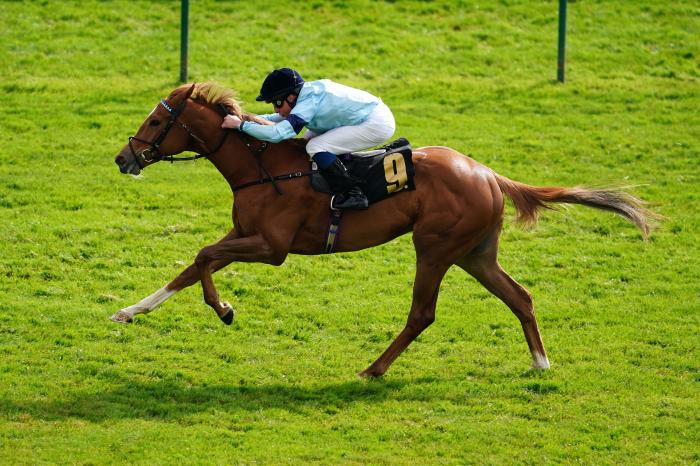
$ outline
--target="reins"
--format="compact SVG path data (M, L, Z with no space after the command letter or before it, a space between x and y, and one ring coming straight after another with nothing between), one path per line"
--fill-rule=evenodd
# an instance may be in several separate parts
M241 131L240 134L246 147L253 156L258 166L264 177L257 180L243 183L232 187L232 191L236 192L249 187L256 186L268 183L271 183L278 195L283 195L283 192L276 182L289 180L305 176L310 176L313 172L296 172L282 175L272 176L262 162L262 155L269 146L268 142L262 141L259 147L254 148L251 138ZM225 115L230 113L224 105L220 105L220 108Z
M219 151L226 141L230 132L227 130L217 146L212 150L206 153L197 153L193 156L181 157L176 157L172 155L168 156L163 156L162 160L173 162L182 161L189 161L196 160L201 158L205 158ZM184 128L189 132L191 136L201 144L204 145L204 142L189 131L189 129L186 125L182 124L183 128Z
M183 100L175 109L164 99L161 99L160 103L170 114L170 118L165 127L154 141L146 141L135 136L129 137L129 146L132 153L139 166L143 168L145 162L150 162L163 160L171 162L191 161L207 157L219 151L225 143L231 131L226 129L222 138L214 149L204 153L197 153L193 156L179 157L172 155L161 155L160 146L176 123L185 130L191 138L197 142L206 150L206 143L194 134L188 125L177 120L187 103L187 99ZM257 180L243 183L232 188L234 192L250 187L264 184L271 183L279 196L284 194L276 182L284 181L311 175L313 172L296 172L282 175L272 176L262 162L262 155L270 145L264 141L256 148L248 135L241 132L240 134L246 147L253 156L263 177ZM137 154L132 144L133 139L151 146ZM225 105L219 104L219 110L225 116L231 113Z
M232 187L234 192L250 187L264 184L271 183L278 195L283 195L281 188L277 185L277 181L284 181L311 175L313 172L303 172L299 171L282 175L272 176L262 162L262 155L269 146L268 142L263 142L256 148L253 147L253 143L245 133L241 133L244 143L248 149L253 155L261 172L263 173L264 177L257 180L243 183Z
M254 181L248 182L235 186L232 188L234 192L244 189L248 187L255 186L268 183L272 183L279 195L283 194L280 189L276 184L276 181L284 181L302 177L307 176L311 176L313 172L295 172L293 173L285 174L272 177L268 175L267 177Z

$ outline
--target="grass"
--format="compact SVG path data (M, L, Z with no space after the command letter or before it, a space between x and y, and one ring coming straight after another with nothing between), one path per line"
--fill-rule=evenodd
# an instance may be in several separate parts
M557 10L554 2L335 1L327 2L194 2L190 8L190 74L193 81L216 80L238 90L248 111L269 112L253 98L265 73L277 66L293 65L308 79L328 77L378 93L395 110L399 131L416 145L445 144L471 155L507 177L532 184L571 185L627 184L667 219L646 243L632 226L615 217L577 207L545 214L535 230L514 227L511 207L502 242L501 262L534 296L543 337L554 367L548 372L528 372L529 356L519 324L506 307L460 270L451 270L442 285L436 321L379 380L358 380L354 375L374 360L403 326L410 302L415 258L409 235L369 251L321 257L290 257L281 268L237 263L214 276L221 293L239 312L234 325L225 328L203 302L199 285L184 291L129 327L110 323L108 316L163 286L193 259L198 249L220 238L230 227L230 191L208 162L154 165L139 179L120 175L111 160L161 96L177 86L179 2L4 2L0 4L0 136L3 142L0 169L0 464L226 463L245 464L692 464L700 461L698 332L700 316L698 233L700 226L698 48L699 11L694 2L570 1L566 85L555 83Z

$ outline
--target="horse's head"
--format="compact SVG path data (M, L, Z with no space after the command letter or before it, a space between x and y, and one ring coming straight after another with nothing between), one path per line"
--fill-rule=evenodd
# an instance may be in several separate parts
M190 96L195 88L195 83L188 87L180 87L173 91L167 99L162 99L145 119L134 136L130 137L128 142L116 156L115 161L122 173L139 174L143 168L167 157L180 153L187 149L191 136L186 126L181 123L178 119L183 112Z
M243 112L234 91L212 82L206 82L198 84L184 85L174 90L167 99L162 99L144 121L135 135L129 138L128 142L114 159L122 173L139 174L143 168L161 160L189 160L210 155L219 150L225 141L226 133L222 136L221 122L224 114L233 114L246 121L251 121L261 124L275 124L252 114ZM177 158L173 156L187 150L198 152L196 156Z

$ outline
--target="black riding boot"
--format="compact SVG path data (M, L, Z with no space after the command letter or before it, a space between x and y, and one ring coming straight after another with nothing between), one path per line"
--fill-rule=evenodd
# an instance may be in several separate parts
M368 208L368 199L358 186L356 181L350 176L342 162L337 158L333 164L321 171L329 186L334 195L332 201L332 208L340 210L363 210Z

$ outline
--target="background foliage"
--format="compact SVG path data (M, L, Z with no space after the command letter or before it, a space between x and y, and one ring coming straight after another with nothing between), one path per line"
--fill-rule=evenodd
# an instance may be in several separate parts
M193 259L199 248L220 238L230 227L230 191L208 162L152 166L139 179L120 175L111 160L159 99L178 85L180 2L0 2L0 319L0 463L167 463L354 464L575 463L684 464L700 462L698 330L700 307L698 96L700 9L695 1L570 1L566 85L555 83L557 9L554 1L334 1L296 2L191 1L190 76L196 81L215 80L238 90L248 111L269 112L253 99L266 72L278 66L294 66L308 79L327 77L379 94L395 111L399 133L418 145L437 144L453 146L509 177L529 184L582 185L628 184L667 219L648 242L619 218L578 208L545 214L536 230L520 230L507 223L500 253L503 266L534 294L543 336L553 367L547 372L526 372L530 358L519 326L506 307L458 269L449 272L442 286L436 321L380 380L362 381L354 376L382 352L403 325L410 303L414 256L409 235L374 250L323 257L292 257L280 268L238 263L215 276L221 294L239 310L235 325L225 328L202 301L200 286L193 286L129 327L111 323L108 316L163 286Z

